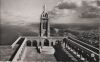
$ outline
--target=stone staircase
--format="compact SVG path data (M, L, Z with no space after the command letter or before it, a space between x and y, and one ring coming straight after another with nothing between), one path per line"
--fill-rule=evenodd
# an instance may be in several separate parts
M39 48L41 52L41 54L54 54L55 53L55 49L51 46L44 46L41 48L40 46Z
M28 61L30 62L32 61L35 62L39 62L37 61L42 62L50 62L48 61L53 62L57 62L55 57L54 54L53 54L47 51L51 51L49 50L52 49L51 52L53 49L53 47L44 47L42 48L42 52L40 53L38 53L36 48L32 47L26 47L27 49L24 60L25 61L29 62ZM37 47L40 48L42 47Z

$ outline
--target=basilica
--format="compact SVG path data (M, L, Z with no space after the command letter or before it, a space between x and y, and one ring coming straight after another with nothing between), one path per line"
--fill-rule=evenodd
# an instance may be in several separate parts
M52 62L62 61L67 62L65 61L72 62L99 62L99 49L96 48L79 40L74 37L70 35L68 35L60 37L54 37L50 36L50 23L48 15L48 12L46 11L45 4L43 7L43 11L40 18L39 34L37 37L31 36L19 36L19 37L11 46L13 50L15 50L13 54L9 60L10 61L14 62L19 61L25 62L25 61L29 62L28 61L54 61Z
M14 53L14 57L13 57L9 60L14 61L21 61L25 60L25 55L27 55L27 53L25 53L27 45L28 46L37 48L38 52L40 52L40 54L44 54L42 53L46 54L50 54L54 55L55 51L56 50L52 47L57 43L58 39L60 41L62 41L64 37L51 37L50 34L50 24L49 20L48 13L45 8L45 4L43 7L43 11L40 18L40 23L39 32L39 36L36 37L32 36L21 36L11 45L13 49L17 46L15 45L19 45L16 47L19 47L18 50L15 51L17 51L15 55ZM27 48L27 50L29 49L31 48ZM40 61L42 60L37 60Z

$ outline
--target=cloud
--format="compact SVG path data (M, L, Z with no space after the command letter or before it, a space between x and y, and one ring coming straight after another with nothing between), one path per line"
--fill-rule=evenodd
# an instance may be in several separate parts
M82 1L82 5L79 9L81 14L81 17L86 18L95 18L100 17L100 9L98 5L97 4L96 0L95 0L92 2L88 1L90 2L84 1Z
M56 7L55 6L53 10L49 12L50 20L54 23L98 23L100 20L100 16L99 18L100 13L100 12L97 6L92 6L92 3L91 5L87 3L89 2L85 1L85 6L84 3L82 0L80 0L80 2L75 1L77 0L70 0L72 1L66 0L64 0L64 1L57 4ZM83 15L84 12L85 15ZM98 13L99 15L97 15Z
M72 3L65 2L60 4L57 6L59 9L73 9L77 7L77 5L76 4L71 2Z
M30 1L26 0L8 0L10 1L6 0L1 0L1 4L2 3L0 7L0 19L1 23L0 24L4 24L15 25L21 26L30 24L31 23L39 23L40 21L40 16L42 12L42 8L43 2L39 0L28 0Z
M8 0L10 1L6 0L2 0L1 3L2 1L0 13L1 23L4 24L19 25L17 26L27 25L31 23L39 23L40 21L40 16L42 12L42 6L43 2L39 0L29 0L31 1L25 0ZM85 11L86 7L81 5L84 5L82 4L82 0L64 0L58 4L55 4L57 1L58 0L49 0L47 1L46 1L48 5L47 4L47 9L53 7L55 5L55 7L50 11L49 12L50 23L52 20L52 22L56 22L57 20L57 24L59 22L63 23L67 22L66 23L78 22L80 21L75 21L73 20L78 20L78 19L83 17L79 17L81 13L85 13L86 15Z

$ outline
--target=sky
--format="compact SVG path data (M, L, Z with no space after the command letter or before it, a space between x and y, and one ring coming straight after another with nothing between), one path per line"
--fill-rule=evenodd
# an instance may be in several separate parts
M41 15L43 8L42 7L45 3L46 5L46 7L47 11L51 10L54 6L58 0L52 1L54 0L43 1L45 0L1 0L1 10L0 8L1 12L0 10L1 14L1 22L3 23L16 24L14 23L18 24L16 23L20 24L33 23L41 21L38 19L40 19L40 15Z
M81 9L82 5L82 0L69 0L71 1L67 0L0 0L1 1L0 14L1 12L0 18L1 24L5 24L18 25L25 25L33 23L33 24L36 23L40 22L40 16L43 10L43 8L42 8L45 3L46 5L46 9L50 15L49 14L50 18L50 22L55 23L92 23L97 22L97 24L100 20L100 19L96 18L91 18L93 19L89 18L88 19L86 18L80 18L79 15L81 12L80 8L81 10L82 8ZM93 6L97 7L98 6L94 3L91 3L90 0L87 0L88 3ZM74 5L76 6L73 6Z
M55 8L51 11L51 21L52 19L55 24L55 21L53 20L56 20L56 23L100 23L100 6L99 7L95 1L97 0L62 0L62 2L58 2L58 3ZM80 14L82 14L82 13L86 14L85 16L83 15ZM96 14L99 15L97 18L96 15ZM80 15L83 16L81 18ZM88 9L91 8L93 9ZM100 2L98 3L100 4ZM86 15L87 15L88 15L87 17ZM91 14L88 14L89 13Z

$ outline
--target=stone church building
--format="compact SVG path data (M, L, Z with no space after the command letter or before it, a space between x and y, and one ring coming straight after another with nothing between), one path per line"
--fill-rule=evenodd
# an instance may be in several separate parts
M41 53L43 49L44 50L49 54L54 54L55 50L54 52L53 44L54 45L59 41L63 41L64 37L51 37L50 34L50 24L48 14L45 8L45 4L43 7L43 11L40 18L40 25L39 32L39 36L36 37L32 36L21 36L10 46L14 49L16 46L17 45L18 45L18 49L17 49L15 54L12 56L15 56L11 58L10 61L20 61L18 60L22 61L25 54L23 53L25 49L26 46L36 47L40 49Z
M43 6L43 11L40 18L40 30L39 30L39 33L40 33L39 37L27 37L28 38L28 40L31 40L31 45L33 45L33 46L36 45L36 46L53 46L55 44L55 41L57 41L57 40L62 40L64 37L52 37L50 36L50 22L49 22L49 17L48 17L48 14L47 11L46 12L45 5ZM30 43L30 41L26 43ZM34 44L34 43L36 43ZM31 39L32 39L32 40Z
M31 58L33 59L36 58L37 55L36 54L34 58L32 57L27 57L28 56L34 56L32 55L29 53L28 53L29 51L28 50L31 48L26 49L28 45L29 46L30 46L32 47L31 50L32 50L31 53L35 54L36 51L37 52L35 48L35 51L33 49L34 46L35 47L38 49L39 49L41 55L44 51L46 54L50 54L52 55L54 54L55 50L53 47L56 43L57 44L58 41L60 41L67 50L71 52L71 54L75 55L75 57L78 57L80 59L79 62L85 61L86 62L85 60L87 60L91 62L99 62L99 56L98 52L99 54L99 49L95 48L94 47L80 41L69 35L69 32L67 36L58 37L54 37L50 36L50 24L48 14L46 10L45 11L45 6L43 6L43 11L40 18L40 23L39 36L36 37L32 36L21 36L10 46L14 49L16 48L16 49L13 55L11 56L10 61L14 62L18 61L22 61L25 60L25 54L26 56L26 60L28 58L30 59ZM50 60L55 56L52 56L51 59L50 58L49 56L49 58ZM27 53L27 55L25 52L28 51ZM44 57L48 59L46 56ZM63 55L59 55L62 56L63 58ZM92 61L89 60L91 59ZM76 62L78 62L77 60ZM17 46L17 49L16 47ZM83 61L80 61L81 60Z

